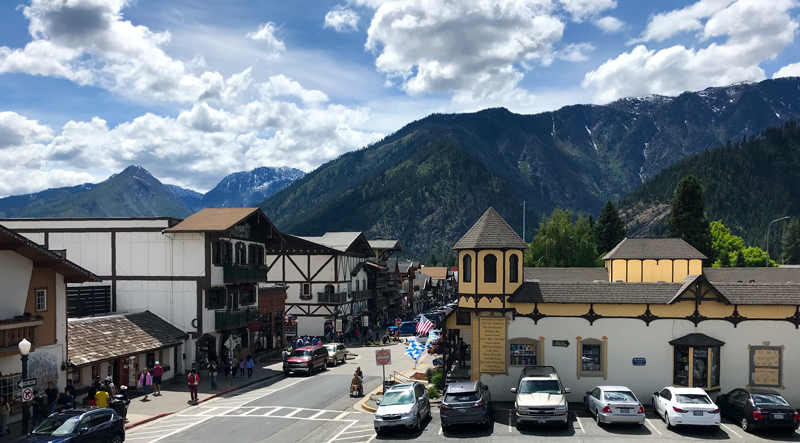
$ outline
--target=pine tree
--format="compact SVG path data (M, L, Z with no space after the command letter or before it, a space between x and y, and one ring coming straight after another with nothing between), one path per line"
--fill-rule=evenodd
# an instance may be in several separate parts
M594 237L598 251L602 254L610 251L620 242L624 239L627 234L627 228L614 204L609 199L601 210L600 214L594 228Z
M697 178L691 174L680 181L675 189L674 196L671 202L671 215L667 223L667 236L681 238L700 252L707 256L712 263L714 260L712 246L710 225L706 215L704 190Z
M795 217L790 220L784 233L782 241L782 264L800 264L800 217Z
M735 267L745 267L746 265L745 258L743 253L740 249L737 254L735 263Z
M719 263L720 267L730 267L731 265L730 259L730 255L727 253L721 253L719 257Z

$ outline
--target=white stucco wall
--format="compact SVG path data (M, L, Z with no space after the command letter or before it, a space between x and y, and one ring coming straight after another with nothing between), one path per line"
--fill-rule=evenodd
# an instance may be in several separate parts
M794 381L800 378L800 332L790 323L783 321L749 321L739 324L737 328L725 321L703 321L697 328L688 320L657 320L647 326L642 320L626 319L599 319L592 326L585 319L565 318L544 318L536 326L532 320L519 317L508 325L507 340L522 337L534 338L545 337L544 358L539 364L555 366L565 386L573 389L568 401L581 402L585 392L598 385L623 385L631 388L643 403L649 403L651 394L665 386L672 386L673 348L668 342L691 333L702 333L727 343L721 348L720 374L722 394L748 383L749 362L748 345L762 345L762 341L769 341L771 346L785 345L783 368L785 389L781 392L793 404L800 404L800 387ZM607 337L607 377L577 377L578 348L576 339L579 335L583 339ZM483 375L480 379L492 389L493 400L514 401L509 389L517 383L522 366L508 366L509 375ZM567 348L551 346L553 340L570 340L571 345ZM640 356L646 359L646 366L633 366L632 359ZM718 393L711 393L713 399Z
M117 281L117 310L121 312L149 310L157 314L175 326L190 333L197 330L190 323L197 315L197 283L193 281Z
M12 318L16 315L23 315L30 285L33 266L33 262L29 259L12 251L0 251L0 293L0 318L4 319Z
M107 276L111 275L111 233L105 232L87 232L83 233L53 233L49 234L49 248L55 250L65 249L67 252L67 258L82 267L99 276Z

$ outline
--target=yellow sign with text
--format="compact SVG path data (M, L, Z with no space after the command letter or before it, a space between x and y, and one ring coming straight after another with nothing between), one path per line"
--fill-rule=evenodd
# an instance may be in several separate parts
M479 321L480 332L479 355L480 372L492 374L506 373L506 319L503 317L499 318L481 317Z

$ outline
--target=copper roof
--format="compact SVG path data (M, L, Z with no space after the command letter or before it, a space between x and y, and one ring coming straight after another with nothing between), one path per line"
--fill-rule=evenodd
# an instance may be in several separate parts
M493 207L490 207L460 240L453 246L453 250L474 249L527 249L528 246L521 238L499 214L495 211Z
M247 218L260 209L256 208L206 208L188 217L173 227L165 229L164 232L169 233L213 232L223 232L230 229Z
M613 249L604 256L602 260L621 259L651 259L655 260L666 259L706 259L708 258L682 239L678 238L625 238Z

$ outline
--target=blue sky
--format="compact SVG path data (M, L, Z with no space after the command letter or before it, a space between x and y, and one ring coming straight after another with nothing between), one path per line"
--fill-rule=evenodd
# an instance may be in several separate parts
M142 165L163 181L206 192L228 173L263 166L292 166L308 171L348 151L359 148L433 112L468 112L501 105L518 113L537 113L576 103L606 103L622 97L649 94L677 95L682 91L800 74L797 42L798 10L795 0L713 0L679 1L584 0L411 0L273 1L31 0L20 4L0 3L0 197L101 180L131 164Z

